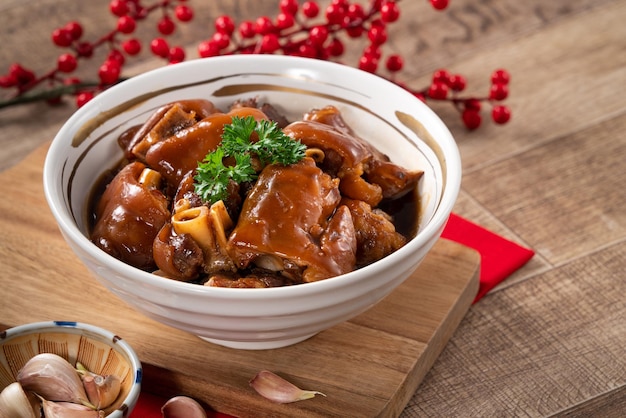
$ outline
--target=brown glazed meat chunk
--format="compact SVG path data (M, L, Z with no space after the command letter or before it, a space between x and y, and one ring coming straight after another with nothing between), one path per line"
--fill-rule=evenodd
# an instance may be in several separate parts
M134 135L129 141L125 140L119 142L125 150L125 155L127 159L138 159L144 163L145 155L149 148L156 143L167 138L180 130L192 125L196 122L219 110L208 100L199 99L197 100L183 100L167 104L158 109L151 116L138 130L137 128Z
M370 151L358 141L352 137L329 126L321 123L309 121L298 121L290 124L283 130L286 135L300 141L308 147L321 149L326 155L320 167L326 172L332 175L336 175L340 180L339 188L342 194L351 198L365 201L374 206L379 204L383 196L380 186L369 183L362 177L366 162L372 158Z
M406 242L406 238L395 230L394 225L386 214L379 210L373 209L365 202L344 198L341 203L349 208L354 224L357 240L357 266L364 266L372 263L390 254L403 246Z
M424 171L419 170L410 171L389 161L389 157L367 142L357 136L345 122L338 109L333 106L327 106L321 109L312 110L304 115L304 120L324 124L345 135L351 139L350 144L336 139L327 142L327 146L332 148L336 152L343 156L348 154L340 149L359 149L361 157L359 162L363 165L359 175L363 174L369 183L380 186L383 198L394 199L399 198L415 188ZM366 201L372 205L377 206L372 200L364 199L353 193L343 193L350 197ZM344 159L344 164L356 164L354 160L348 160Z
M204 260L204 256L202 250L196 242L187 234L178 235L173 232L171 223L167 223L163 227L153 242L153 252L155 263L166 276L173 279L183 281L190 281L197 278L202 271Z
M203 160L208 153L215 150L221 142L224 126L231 123L234 116L244 118L248 116L254 117L256 121L268 119L266 115L258 109L241 107L226 113L214 113L192 125L181 129L174 134L157 142L149 147L145 154L146 163L162 174L170 186L175 189L182 180L184 176L196 169L199 161Z
M154 239L162 227L170 218L167 199L159 190L141 183L139 179L146 165L139 162L134 162L125 166L115 177L105 190L96 208L95 217L95 224L90 238L97 245L111 255L129 264L141 269L148 270L153 269L154 265L152 248Z
M320 170L312 159L306 158L298 163L290 166L269 165L261 173L255 185L244 202L240 217L228 241L228 252L238 268L248 268L251 264L273 271L283 271L292 275L301 270L301 280L305 282L316 281L353 271L356 260L356 237L351 217L347 207L339 206L340 196L336 181Z

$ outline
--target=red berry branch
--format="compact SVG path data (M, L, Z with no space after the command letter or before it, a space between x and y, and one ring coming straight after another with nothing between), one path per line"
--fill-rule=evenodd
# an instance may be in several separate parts
M274 18L263 16L237 23L227 14L214 19L214 34L198 44L197 53L200 58L234 54L280 54L338 61L344 55L346 42L359 39L365 44L356 65L359 69L373 73L397 83L424 101L446 101L452 103L459 112L467 129L475 129L482 123L481 108L486 103L491 104L491 119L498 124L506 123L511 115L509 108L499 103L508 97L509 73L504 70L493 71L489 93L482 97L461 97L467 83L463 75L450 73L444 69L434 72L430 86L416 90L396 81L396 76L404 67L403 58L396 53L383 57L383 48L388 39L388 27L400 18L400 0L370 0L366 6L356 1L344 0L331 0L325 7L315 0L278 0L278 14ZM53 31L51 38L55 46L66 49L59 56L54 68L39 76L18 62L11 65L6 74L0 76L0 88L13 89L13 95L8 100L0 101L0 108L40 100L57 103L66 95L75 95L76 106L82 106L99 92L122 80L122 71L127 59L138 55L143 47L142 41L133 36L139 23L149 15L157 11L162 14L156 25L157 34L149 43L149 51L169 64L174 64L185 60L185 50L179 46L171 46L166 38L174 32L177 24L191 21L195 15L186 0L159 0L148 6L144 0L109 0L109 11L116 19L114 28L94 41L83 40L83 29L79 22L71 21L64 26ZM97 81L83 81L72 75L82 60L91 59L98 48L108 48L108 54L99 67ZM435 10L445 10L448 6L449 0L428 0Z

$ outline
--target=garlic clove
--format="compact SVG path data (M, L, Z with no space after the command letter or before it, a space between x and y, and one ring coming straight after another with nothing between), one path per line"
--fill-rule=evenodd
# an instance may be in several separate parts
M163 418L207 418L206 412L198 402L191 398L184 396L177 396L168 400L163 406L161 410Z
M95 410L83 405L69 402L55 402L44 399L41 400L45 418L104 418L105 416L104 411L100 410Z
M35 396L26 393L18 382L13 382L3 389L0 395L0 417L23 418L39 418L40 415L39 410L39 402Z
M262 370L250 382L251 387L257 391L261 396L278 403L288 403L312 398L318 395L327 396L317 391L303 390L277 375L267 370Z
M121 390L121 379L114 375L109 375L103 376L91 373L89 374L83 375L82 380L89 402L93 404L97 409L106 408L112 404L117 398Z
M76 369L64 358L52 353L41 353L30 359L22 368L18 373L17 379L25 390L34 392L46 399L52 401L63 401L81 404L94 408L89 401L84 389L82 381Z

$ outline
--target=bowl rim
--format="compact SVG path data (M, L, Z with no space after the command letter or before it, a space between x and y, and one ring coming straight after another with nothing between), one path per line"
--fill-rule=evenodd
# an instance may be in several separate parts
M143 375L143 370L141 362L137 354L127 341L122 338L118 335L108 330L98 326L82 322L62 320L33 322L14 326L6 329L0 335L0 346L7 342L19 337L33 334L46 333L61 333L82 334L85 332L101 337L103 341L108 343L112 348L116 346L124 353L130 363L133 373L133 380L128 393L124 399L124 404L128 406L134 406L140 394ZM122 411L118 409L105 416L108 418L117 418Z
M339 63L309 58L275 55L231 55L191 60L144 72L106 90L77 110L63 125L54 138L46 156L43 173L44 193L51 211L64 235L76 244L91 257L138 282L188 295L210 294L227 300L265 298L287 296L297 297L307 294L328 292L354 281L366 274L383 272L385 265L398 263L425 244L435 235L440 234L456 201L461 185L461 162L459 150L449 129L432 109L405 89L379 76ZM375 263L342 275L315 282L283 287L243 289L208 287L164 278L129 265L104 252L89 240L75 224L66 207L62 187L56 184L61 181L53 175L58 164L58 154L72 137L69 133L73 125L92 115L107 111L101 108L104 103L113 102L118 92L138 86L144 89L159 80L181 72L190 71L196 68L219 66L226 63L247 68L255 61L255 74L263 73L258 64L265 62L283 66L288 69L299 68L316 70L321 73L335 71L361 78L374 85L392 89L420 110L429 120L427 128L432 124L442 136L435 139L444 150L446 168L446 182L438 205L431 219L418 233L401 248Z

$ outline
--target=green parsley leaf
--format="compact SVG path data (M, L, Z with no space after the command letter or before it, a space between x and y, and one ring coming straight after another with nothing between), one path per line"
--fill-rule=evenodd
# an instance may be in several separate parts
M208 154L198 166L194 180L195 191L202 200L211 204L228 197L228 185L231 180L237 183L252 181L257 178L257 174L252 166L252 155L256 155L263 164L279 164L288 165L296 163L305 157L306 146L284 134L275 122L264 120L258 122L251 116L243 118L234 116L231 124L225 125L220 146L214 151ZM232 157L235 161L235 165L231 166L224 165L225 157ZM251 137L255 132L258 139L256 142L251 142Z

